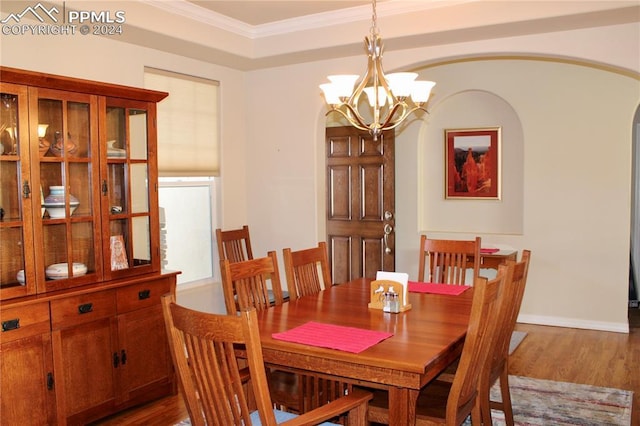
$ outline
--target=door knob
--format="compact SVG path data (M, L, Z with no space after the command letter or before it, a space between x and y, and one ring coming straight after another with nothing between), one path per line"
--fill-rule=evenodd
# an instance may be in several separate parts
M385 254L391 254L392 252L391 248L389 247L388 240L389 235L393 232L393 228L389 223L385 224L383 229L384 231L384 236Z

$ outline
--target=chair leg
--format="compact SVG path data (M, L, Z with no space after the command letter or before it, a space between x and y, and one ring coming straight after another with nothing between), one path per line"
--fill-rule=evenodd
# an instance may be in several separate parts
M475 402L471 412L471 415L472 425L476 426L477 425L483 425L483 421L481 409L480 404L478 398L476 398L476 402ZM492 423L488 423L489 426ZM486 422L485 425L487 425Z
M507 426L514 426L514 420L511 400L510 397L510 393L508 377L508 372L507 363L505 363L503 370L500 376L500 383L502 403L502 409L504 413L505 417L505 422Z
M481 424L488 425L492 425L492 421L490 401L490 384L481 388L478 394L478 397L480 413L482 420ZM475 420L474 423L475 426Z

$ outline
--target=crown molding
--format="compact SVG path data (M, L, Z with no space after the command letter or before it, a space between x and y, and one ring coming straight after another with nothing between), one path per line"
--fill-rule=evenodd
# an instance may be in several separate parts
M371 20L371 5L365 5L325 12L254 26L198 6L185 0L140 0L142 3L221 29L252 40L272 36L294 33L299 31L322 28L367 20ZM440 0L422 1L390 0L376 4L376 11L379 18L422 11L440 7L473 2L478 0Z

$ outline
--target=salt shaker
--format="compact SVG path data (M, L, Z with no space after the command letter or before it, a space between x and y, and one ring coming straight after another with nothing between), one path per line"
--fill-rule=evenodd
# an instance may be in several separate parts
M391 307L392 299L391 294L390 292L386 292L384 293L383 306L383 312L391 312Z
M393 293L392 296L392 298L390 310L391 313L398 313L400 312L399 297L398 293Z

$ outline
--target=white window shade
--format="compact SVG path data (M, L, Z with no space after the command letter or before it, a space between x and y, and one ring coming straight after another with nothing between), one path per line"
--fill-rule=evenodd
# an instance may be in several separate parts
M145 68L145 88L168 92L169 96L159 103L157 107L158 133L158 167L160 176L219 176L219 132L218 127L219 119L219 82L150 68Z

